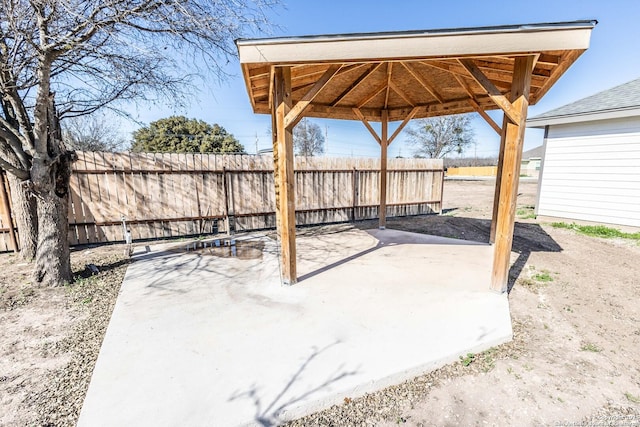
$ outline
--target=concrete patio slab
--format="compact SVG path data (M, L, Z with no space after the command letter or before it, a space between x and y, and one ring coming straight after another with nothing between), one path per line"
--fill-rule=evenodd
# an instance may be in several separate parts
M289 287L280 286L277 244L263 237L243 238L263 248L238 257L169 251L169 246L154 246L149 253L138 255L128 270L110 322L78 423L79 427L125 425L148 426L274 425L404 380L454 360L461 354L480 351L511 339L512 333L507 296L489 292L492 253L490 245L392 230L352 230L333 233L308 231L298 238L299 284Z

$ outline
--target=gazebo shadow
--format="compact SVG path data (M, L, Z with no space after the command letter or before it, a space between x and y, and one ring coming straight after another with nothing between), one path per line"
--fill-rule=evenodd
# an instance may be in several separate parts
M441 237L483 244L489 244L491 221L487 219L448 216L444 215L436 216L424 216L387 218L387 225L390 229ZM507 292L511 292L532 252L560 252L563 248L537 223L515 222L512 251L517 253L518 257L510 267ZM298 279L302 281L328 270L349 262L389 245L388 243L379 241L375 246L308 273ZM335 229L308 230L303 232L304 235L334 233L350 229L369 230L377 228L378 220L367 220L344 225ZM428 244L443 244L438 242Z

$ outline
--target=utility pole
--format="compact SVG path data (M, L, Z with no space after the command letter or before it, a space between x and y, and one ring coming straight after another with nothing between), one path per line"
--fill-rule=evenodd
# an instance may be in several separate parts
M258 135L256 130L255 135L255 150L257 156L258 153L258 144L259 140Z
M328 154L329 150L328 137L328 125L325 124L325 155Z

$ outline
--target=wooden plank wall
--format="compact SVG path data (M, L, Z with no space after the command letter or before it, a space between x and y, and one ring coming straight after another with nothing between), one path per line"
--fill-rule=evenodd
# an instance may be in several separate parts
M78 152L78 161L74 163L69 208L69 240L71 245L119 241L123 240L122 218L125 218L134 240L160 238L226 232L230 224L234 231L248 231L275 227L275 198L273 176L273 158L269 156L157 153L120 153ZM379 159L341 158L311 158L297 157L295 161L296 179L296 221L298 225L306 225L378 218ZM389 159L388 171L387 213L389 217L441 212L443 168L442 160L418 159ZM10 248L8 232L0 233L0 251Z

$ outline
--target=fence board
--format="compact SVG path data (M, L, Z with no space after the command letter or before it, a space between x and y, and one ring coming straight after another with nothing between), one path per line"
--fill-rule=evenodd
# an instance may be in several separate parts
M123 241L121 220L124 215L134 239L152 239L227 231L224 223L227 202L237 230L247 231L275 227L275 198L273 172L273 158L268 156L160 153L154 154L132 153L100 153L78 152L78 161L73 164L69 205L70 244ZM296 157L295 162L296 222L300 225L378 218L379 158L308 158ZM397 216L437 213L442 209L443 164L441 160L421 159L388 159L388 217ZM0 251L9 249L7 232L0 233ZM0 216L0 228L7 228L6 220Z

